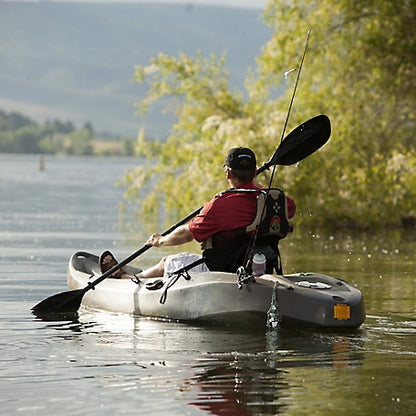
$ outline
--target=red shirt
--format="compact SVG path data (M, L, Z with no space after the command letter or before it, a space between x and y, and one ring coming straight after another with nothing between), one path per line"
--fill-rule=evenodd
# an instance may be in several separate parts
M246 226L252 222L256 209L256 203L257 193L224 193L219 196L215 197L205 205L199 214L190 221L189 225L189 229L194 239L200 242L204 241L211 236L219 232L232 230ZM294 215L295 207L293 200L287 197L288 203L289 218ZM238 189L263 189L256 186L252 183L239 185Z

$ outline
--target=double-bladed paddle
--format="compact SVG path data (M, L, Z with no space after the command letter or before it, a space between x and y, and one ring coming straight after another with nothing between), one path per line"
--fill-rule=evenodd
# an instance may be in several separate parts
M331 132L331 127L329 118L325 115L319 115L307 121L300 125L287 135L281 142L271 159L260 167L256 172L257 175L275 165L292 165L302 160L323 146L329 139ZM47 314L66 314L75 313L79 308L84 294L101 282L145 252L152 246L150 245L145 245L121 261L82 289L73 290L60 293L47 298L36 305L32 309L34 314L40 316ZM202 207L196 210L161 234L163 236L167 235L180 226L187 223L201 211Z
M293 130L283 139L270 160L262 165L256 172L256 176L274 165L291 165L299 162L323 146L329 139L331 132L331 126L329 118L325 115L318 115L301 124Z

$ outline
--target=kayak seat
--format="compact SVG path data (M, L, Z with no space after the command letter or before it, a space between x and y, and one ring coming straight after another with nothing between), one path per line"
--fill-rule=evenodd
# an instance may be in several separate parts
M98 262L99 257L90 253L84 252L77 252L72 257L72 262L74 269L84 273L93 275L96 274L101 274Z

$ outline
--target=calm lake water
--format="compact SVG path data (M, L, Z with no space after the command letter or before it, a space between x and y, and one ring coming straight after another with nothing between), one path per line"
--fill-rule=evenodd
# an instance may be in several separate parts
M1 333L0 380L0 415L7 415L193 415L416 415L416 232L401 233L390 228L378 235L317 235L312 232L294 234L281 244L286 272L322 272L343 278L362 289L366 303L367 319L358 331L270 331L264 328L253 330L199 326L154 321L126 315L81 311L76 321L47 322L33 316L29 310L32 306L52 294L67 290L65 272L71 253L80 249L98 253L109 247L122 259L142 245L146 237L138 232L125 234L117 205L122 199L123 189L113 186L126 169L141 162L135 158L45 157L45 171L39 171L37 156L0 155L0 329ZM142 265L149 265L164 252L154 249L143 255ZM202 204L197 200L190 212Z

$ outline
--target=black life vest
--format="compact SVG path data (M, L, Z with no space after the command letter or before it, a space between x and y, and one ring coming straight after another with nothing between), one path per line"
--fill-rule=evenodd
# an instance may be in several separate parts
M243 263L248 249L253 237L255 238L255 251L265 253L267 260L267 272L270 273L274 269L281 273L280 255L278 248L278 242L287 236L288 232L292 231L288 217L287 200L283 190L276 188L258 190L254 189L231 189L221 193L257 193L256 211L252 222L246 226L231 230L219 232L211 237L203 243L203 255L206 259L206 264L211 271L220 271L235 272Z

